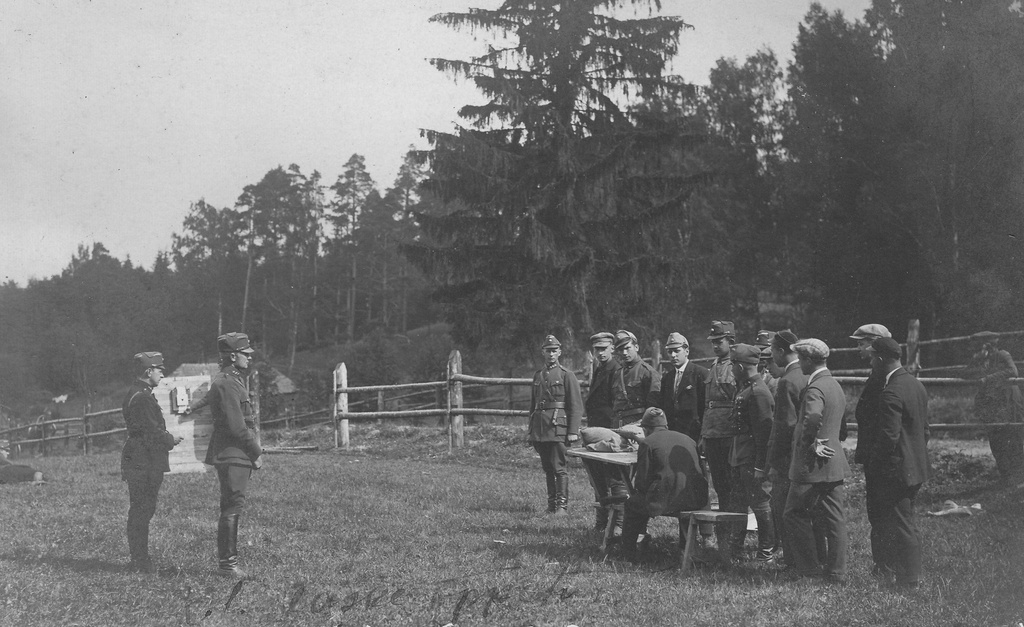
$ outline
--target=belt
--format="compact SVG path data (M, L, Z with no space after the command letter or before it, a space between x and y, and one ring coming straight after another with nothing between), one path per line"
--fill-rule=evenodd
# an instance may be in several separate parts
M734 403L730 401L717 401L711 400L707 402L707 409L722 408L730 408L734 407Z
M541 400L543 401L538 402L536 409L538 410L553 409L565 409L565 402L549 401L545 401Z
M619 417L622 418L641 415L646 411L646 408L642 407L640 408L636 408L625 410L619 411Z

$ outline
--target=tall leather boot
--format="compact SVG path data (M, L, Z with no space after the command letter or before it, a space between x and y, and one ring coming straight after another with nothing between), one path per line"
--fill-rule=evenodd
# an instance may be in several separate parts
M156 568L151 559L148 551L149 521L133 520L130 516L127 526L127 535L131 560L129 567L133 571L151 574L157 572Z
M237 533L239 518L238 514L222 516L218 522L218 551L219 565L216 571L218 575L239 579L245 579L247 575L237 564Z
M556 477L552 474L546 474L547 492L548 497L547 506L547 513L554 513L556 508Z
M554 515L559 516L567 516L568 490L568 475L555 476L556 483L555 496L555 506Z

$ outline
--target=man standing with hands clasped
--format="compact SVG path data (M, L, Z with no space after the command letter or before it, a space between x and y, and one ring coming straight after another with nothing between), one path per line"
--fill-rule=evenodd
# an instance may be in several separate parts
M558 360L561 354L561 344L555 336L549 334L542 345L545 366L535 373L531 389L531 401L528 440L539 454L546 479L548 498L547 512L560 516L567 516L568 490L568 476L566 466L566 453L567 445L578 440L583 406L578 380L573 372L560 365Z
M867 513L871 527L871 546L875 575L895 575L897 586L910 589L918 587L922 570L922 556L920 535L915 523L914 503L918 490L929 474L927 451L928 427L927 413L928 397L923 384L901 366L901 348L892 338L879 338L872 342L872 373L882 380L881 396L865 465Z
M787 550L791 550L796 574L804 578L823 575L832 582L843 581L846 573L847 532L845 518L845 494L843 482L850 470L839 440L840 427L846 404L844 392L827 368L828 346L820 340L811 338L798 341L791 347L798 357L801 370L808 375L808 383L802 395L797 423L794 431L792 456L789 476L791 483L787 499L784 518L789 533ZM816 508L821 508L821 527L813 525ZM827 546L827 555L819 557L817 546ZM824 574L819 564L824 564Z

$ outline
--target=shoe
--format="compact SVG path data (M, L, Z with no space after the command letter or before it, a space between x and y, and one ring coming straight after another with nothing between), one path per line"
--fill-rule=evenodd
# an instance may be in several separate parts
M774 561L776 557L775 551L771 549L759 549L755 555L755 559L757 562L766 563Z
M158 570L155 564L150 559L146 558L145 559L131 560L128 565L128 571L146 574L157 574Z

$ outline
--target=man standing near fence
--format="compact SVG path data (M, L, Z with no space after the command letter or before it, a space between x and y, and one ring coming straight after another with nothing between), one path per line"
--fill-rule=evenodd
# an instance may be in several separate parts
M897 587L918 588L922 570L922 555L920 535L915 523L915 499L919 489L930 473L927 452L928 426L928 398L924 385L901 366L901 348L892 338L879 338L872 342L872 370L883 382L883 389L879 399L878 422L870 438L871 445L865 466L867 512L871 528L870 539L874 564L873 575L895 575Z
M566 466L566 446L578 439L583 407L579 383L574 373L559 364L562 346L555 336L547 335L541 347L545 365L534 374L531 390L530 420L528 440L539 454L546 479L548 499L547 512L560 516L567 516L568 492L568 476Z
M729 498L732 491L730 457L732 441L737 432L732 415L737 386L732 369L731 350L735 342L734 324L729 321L713 321L708 338L711 342L716 359L710 369L705 384L705 396L707 404L704 414L700 442L707 460L720 511L729 511ZM719 549L726 549L728 540L724 526L721 533L716 525L716 533Z
M973 335L972 340L980 347L968 366L968 375L978 379L980 384L974 402L974 412L980 421L985 423L1024 423L1024 403L1020 389L1016 383L1010 383L1008 379L1018 377L1018 370L1009 352L998 348L998 333L983 331ZM987 432L991 451L1002 479L1009 485L1015 485L1024 480L1024 429L1015 424L1004 426L987 426Z
M129 484L129 509L126 530L130 556L129 569L150 574L158 572L150 557L148 545L150 522L155 512L164 473L169 472L169 451L184 439L169 433L159 405L153 394L153 389L163 377L164 361L160 352L144 352L134 355L134 366L137 376L123 402L122 411L128 436L122 451L121 460L122 479Z
M585 414L587 418L588 427L613 428L616 398L621 397L620 376L621 364L614 357L614 334L607 332L600 332L591 336L592 352L595 360L588 393L585 403ZM588 460L590 478L594 484L595 496L597 500L617 494L629 494L623 480L617 478L617 473L604 472L604 463ZM607 526L609 511L604 507L597 507L595 517L595 530L605 530ZM621 516L615 525L621 532Z
M695 441L699 440L702 419L705 408L705 380L708 373L707 369L688 360L689 346L687 339L681 333L675 332L669 335L666 341L665 348L672 365L663 375L660 385L660 397L658 405L665 413L669 430L685 434Z
M252 403L249 394L248 380L253 352L248 336L242 333L228 333L218 337L221 370L212 380L209 391L201 404L211 406L213 429L205 461L216 468L220 489L220 513L217 529L218 563L217 574L238 579L246 578L246 572L238 567L237 537L240 514L245 504L247 487L252 471L260 468L262 449L255 434Z
M661 378L656 369L640 357L637 337L627 330L618 330L615 335L615 349L622 361L622 367L620 371L620 387L622 392L617 401L616 411L619 424L617 426L639 421L648 407L657 406L660 393Z
M875 431L878 418L878 405L884 382L872 369L858 399L855 411L855 418L858 426L857 437L857 446L854 459L856 463L866 464L872 444L870 438ZM856 340L859 357L870 365L873 355L871 348L873 341L880 338L891 338L891 334L885 326L878 324L866 324L858 328L849 338Z

